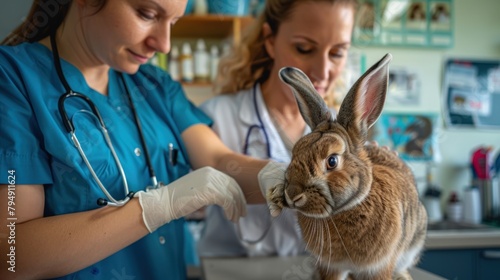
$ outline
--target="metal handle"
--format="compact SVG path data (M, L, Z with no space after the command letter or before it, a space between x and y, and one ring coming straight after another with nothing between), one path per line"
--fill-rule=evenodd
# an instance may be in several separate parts
M489 259L500 259L500 251L495 251L489 250L487 251L483 251L482 255L483 255L484 258Z

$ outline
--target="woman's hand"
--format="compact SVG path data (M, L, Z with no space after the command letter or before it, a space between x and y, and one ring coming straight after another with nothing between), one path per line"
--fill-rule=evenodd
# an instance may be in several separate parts
M281 207L277 207L274 201L276 196L279 196L275 193L283 194L283 189L285 176L285 172L287 168L287 164L271 161L263 167L258 174L259 185L263 196L265 197L270 211L272 216L274 217L278 216L281 211Z
M146 226L151 233L159 227L172 220L177 219L192 213L197 210L205 206L215 204L221 206L224 210L227 218L235 222L242 216L246 216L246 203L244 195L239 186L233 178L211 167L203 167L188 174L173 182L168 185L152 190L138 192L135 196L139 197L140 204L143 210L143 219Z

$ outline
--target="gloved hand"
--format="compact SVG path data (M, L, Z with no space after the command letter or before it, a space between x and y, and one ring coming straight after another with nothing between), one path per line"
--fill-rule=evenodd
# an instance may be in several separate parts
M139 198L140 204L143 210L143 219L146 226L151 233L161 226L170 221L187 215L207 205L216 204L223 208L227 218L235 222L242 216L246 216L246 200L239 186L233 178L211 167L205 167L194 171L165 186L150 190L137 192L135 196Z
M288 164L271 161L265 165L258 174L258 179L260 188L263 195L266 199L268 205L272 216L275 217L279 215L281 211L281 207L279 210L271 200L271 192L275 191L275 189L283 190L283 186L285 177L285 172L288 166ZM280 186L280 188L276 188L276 186Z

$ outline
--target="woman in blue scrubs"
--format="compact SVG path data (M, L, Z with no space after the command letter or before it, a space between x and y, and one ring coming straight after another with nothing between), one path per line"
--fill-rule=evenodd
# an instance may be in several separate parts
M178 83L173 81L168 74L146 63L156 52L169 53L171 26L182 16L187 0L166 1L122 0L36 0L24 23L5 39L0 49L0 210L0 219L8 223L0 228L1 279L61 278L74 279L186 279L183 251L184 221L182 217L206 205L217 204L223 208L226 216L234 221L246 213L245 203L265 203L262 192L281 181L284 166L273 162L253 159L233 152L224 145L209 127L211 120L188 101ZM107 198L99 183L116 199L123 200L128 193L130 200L119 207L97 205L98 198ZM60 103L60 97L69 90L83 94L95 105L99 114L83 99L71 97ZM99 126L101 119L109 133L111 146ZM153 176L163 182L158 189L145 189L156 184ZM72 126L75 134L69 134L65 125ZM111 145L122 167L117 164Z

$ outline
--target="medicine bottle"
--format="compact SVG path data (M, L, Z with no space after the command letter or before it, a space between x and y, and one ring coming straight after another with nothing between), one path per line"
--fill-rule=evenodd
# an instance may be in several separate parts
M194 53L194 73L195 81L198 82L208 82L209 78L210 71L209 64L209 55L206 49L205 43L203 39L198 39L197 44L196 50Z
M449 221L458 222L460 222L463 218L463 208L461 201L460 201L456 192L452 192L449 198L447 208L447 217Z
M193 58L191 48L189 43L188 42L184 42L182 46L182 53L180 57L181 71L182 81L185 82L189 83L193 82L194 78L194 73L193 69L194 67L193 62Z
M180 81L180 73L179 56L179 52L178 47L174 45L170 53L168 67L168 71L170 74L172 79L178 81Z
M219 60L219 50L217 46L216 45L212 45L210 52L210 77L211 81L214 81L217 75Z

